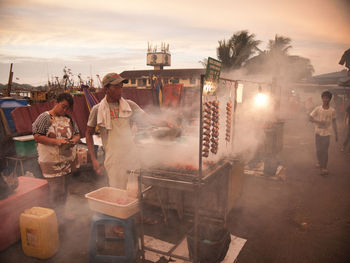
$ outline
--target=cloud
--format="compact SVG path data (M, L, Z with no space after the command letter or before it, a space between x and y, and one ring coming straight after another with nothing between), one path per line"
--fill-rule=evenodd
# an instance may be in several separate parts
M0 0L0 54L7 54L0 57L0 62L5 63L16 61L29 63L34 60L47 60L51 63L62 60L68 63L80 63L83 69L86 58L96 57L91 61L100 65L99 61L104 61L109 64L111 59L116 58L115 63L119 69L141 69L146 67L145 59L147 43L159 44L164 41L170 44L173 67L200 67L198 61L209 56L216 57L217 40L227 39L236 31L245 29L255 34L257 39L262 40L261 49L265 49L269 39L273 39L276 34L283 35L291 38L293 47L291 53L310 58L318 74L339 69L338 61L343 51L350 47L350 36L348 18L350 11L348 1L344 0L290 0L286 1L274 0L244 0L239 1L223 0L216 2L207 0L177 1L144 0L123 1L119 0L89 1L78 0L74 1L63 0L59 1L49 0ZM0 77L0 83L5 80Z

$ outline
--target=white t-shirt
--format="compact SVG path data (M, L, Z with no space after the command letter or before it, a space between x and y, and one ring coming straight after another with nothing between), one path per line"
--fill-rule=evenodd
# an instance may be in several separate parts
M329 107L328 109L324 109L321 104L321 106L316 107L310 114L310 116L314 118L316 121L320 121L323 123L321 124L316 123L315 126L315 133L320 135L321 136L328 136L332 134L332 121L336 119L336 113L334 109L335 108Z
M96 127L97 123L97 114L100 103L96 105L95 104L91 110L87 124L87 126L92 127ZM131 118L133 120L135 119L135 115L141 114L141 115L145 113L136 103L130 100L126 100L126 101L129 105L132 111ZM111 120L115 118L119 118L119 104L120 103L117 102L113 103L107 103L109 104ZM99 127L100 129L102 142L104 147L107 140L107 130L103 127Z

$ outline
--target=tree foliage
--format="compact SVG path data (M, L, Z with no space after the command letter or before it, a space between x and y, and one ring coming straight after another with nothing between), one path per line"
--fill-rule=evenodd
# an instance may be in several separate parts
M292 47L291 43L291 39L287 37L276 35L274 39L268 42L267 50L261 51L258 55L251 58L246 62L245 67L248 73L253 74L269 74L275 77L283 78L295 81L297 80L306 79L312 76L314 69L309 59L298 56L293 55L289 55L289 51Z
M228 41L224 40L218 41L219 45L217 49L217 56L222 62L223 69L237 69L243 66L246 61L255 53L257 47L260 43L260 41L255 39L255 35L248 32L248 31L245 30L234 33Z

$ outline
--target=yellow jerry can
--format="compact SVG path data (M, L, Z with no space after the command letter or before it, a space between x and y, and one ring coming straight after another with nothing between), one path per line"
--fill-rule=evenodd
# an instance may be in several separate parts
M56 215L54 210L46 208L40 207L34 207L25 210L20 216L20 228L21 232L22 248L25 254L28 256L34 257L42 259L46 259L52 257L58 250L59 246L59 242L57 220Z

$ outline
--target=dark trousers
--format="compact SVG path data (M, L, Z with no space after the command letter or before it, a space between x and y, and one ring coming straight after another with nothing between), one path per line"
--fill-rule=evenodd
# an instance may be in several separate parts
M49 197L52 208L55 210L57 217L59 221L64 217L65 212L65 208L67 197L69 193L68 188L71 178L71 174L67 174L62 176L51 178L44 178L47 180L49 189Z
M328 158L328 151L330 143L330 136L321 136L317 134L315 135L316 149L316 153L319 164L321 169L325 169L327 168Z
M344 149L348 144L350 141L350 124L348 127L347 135L345 140L343 144Z

